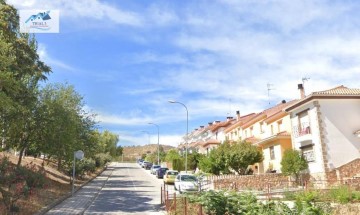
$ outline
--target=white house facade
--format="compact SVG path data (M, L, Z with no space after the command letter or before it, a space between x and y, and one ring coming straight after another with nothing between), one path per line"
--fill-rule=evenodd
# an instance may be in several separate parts
M314 92L285 109L290 114L292 129L292 142L293 148L300 150L308 161L310 175L317 180L329 180L330 175L338 181L343 177L340 168L352 162L360 159L360 139L356 133L360 128L360 89L350 89L344 86L340 86L329 90ZM355 168L353 173L346 173L348 178L352 174L357 174ZM299 85L299 89L303 90L302 86Z

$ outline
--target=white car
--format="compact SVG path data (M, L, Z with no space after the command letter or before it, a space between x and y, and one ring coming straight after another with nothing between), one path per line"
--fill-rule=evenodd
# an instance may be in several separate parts
M158 165L153 165L150 170L151 175L152 174L156 174L156 171L162 166Z
M196 192L199 190L198 181L196 176L191 174L182 173L178 175L177 175L176 179L175 177L174 186L175 190L178 190L180 194L186 192Z

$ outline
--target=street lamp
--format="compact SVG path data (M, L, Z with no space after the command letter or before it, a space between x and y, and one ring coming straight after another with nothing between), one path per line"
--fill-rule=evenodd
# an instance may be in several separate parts
M186 105L180 102L172 100L167 101L170 103L177 103L183 106L186 110L186 115L187 113L186 118L187 116L186 121L187 119L186 124L186 131L185 146L185 171L187 174L187 166L188 144L188 110Z
M149 122L151 123L147 123L150 124L155 125L157 128L158 134L158 160L157 164L160 165L160 157L159 159L160 154L159 153L160 153L159 138L159 126L157 124L153 123Z

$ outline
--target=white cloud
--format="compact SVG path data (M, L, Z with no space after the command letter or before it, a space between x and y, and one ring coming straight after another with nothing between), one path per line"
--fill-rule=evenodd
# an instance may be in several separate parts
M41 60L47 64L48 65L52 67L57 67L64 70L71 71L75 71L77 70L73 67L57 59L55 59L48 54L46 46L44 44L40 43L39 45L38 43L38 48L37 52Z

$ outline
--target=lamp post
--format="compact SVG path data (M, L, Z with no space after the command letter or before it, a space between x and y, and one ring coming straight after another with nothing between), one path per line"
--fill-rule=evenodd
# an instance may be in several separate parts
M188 144L188 109L186 105L180 102L172 100L167 101L170 103L177 103L183 106L186 110L186 130L185 147L185 172L187 172L187 166Z
M151 124L157 127L158 135L158 160L157 164L160 165L160 157L159 159L160 153L159 138L159 125L158 125L154 123L151 122L147 124Z

